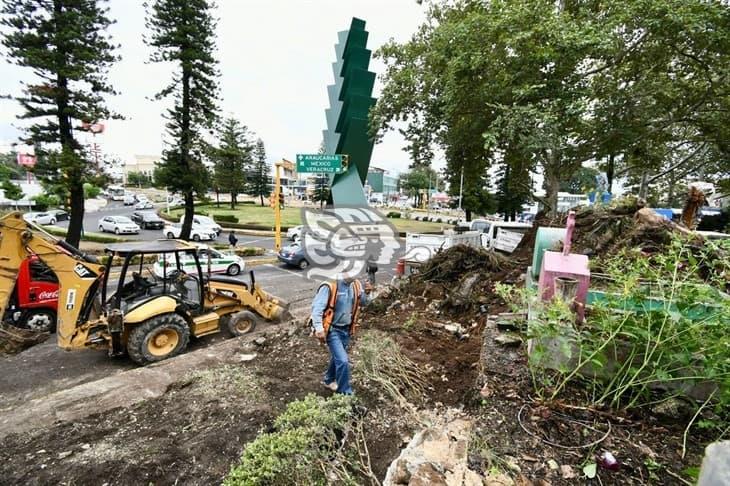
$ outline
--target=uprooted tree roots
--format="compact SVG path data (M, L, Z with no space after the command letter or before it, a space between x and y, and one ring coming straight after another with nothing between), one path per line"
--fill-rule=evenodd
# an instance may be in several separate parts
M19 328L0 323L0 354L16 354L28 348L41 343L48 339L49 334Z

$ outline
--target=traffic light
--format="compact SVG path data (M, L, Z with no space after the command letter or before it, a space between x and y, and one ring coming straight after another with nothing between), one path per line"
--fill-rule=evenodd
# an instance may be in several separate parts
M284 209L284 195L285 194L281 193L279 195L279 204L281 209Z
M349 155L342 155L341 165L341 169L343 173L344 172L347 171L349 164Z

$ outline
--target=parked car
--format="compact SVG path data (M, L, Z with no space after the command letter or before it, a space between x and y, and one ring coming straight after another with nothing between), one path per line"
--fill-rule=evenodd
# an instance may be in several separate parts
M149 201L148 197L144 194L135 194L135 200L138 202Z
M310 266L310 262L306 257L304 247L299 243L293 243L282 248L277 254L278 260L286 264L297 267L303 270Z
M59 221L65 221L69 219L69 214L65 210L59 209L53 209L48 211L46 211L50 214L54 215L56 220Z
M220 274L224 273L231 276L239 275L245 269L245 262L240 256L233 254L228 254L215 249L210 248L206 245L200 243L198 253L198 259L204 273L215 273ZM171 273L177 270L177 265L174 259L170 259L170 255L161 254L154 266L154 274L162 278L169 277ZM192 273L196 272L196 264L192 254L181 254L180 266L184 272L189 268Z
M141 227L141 229L163 229L166 223L153 211L137 211L131 214L131 220Z
M53 225L57 223L57 218L54 213L48 212L31 212L23 214L23 219L28 222L40 225Z
M303 225L297 225L299 226L295 226L288 229L286 235L289 240L295 240L300 239L302 235Z
M153 205L150 201L145 199L139 202L135 205L135 210L141 210L154 209Z
M185 204L184 200L177 196L168 195L167 197L166 204L170 206L171 207L178 206L182 206Z
M99 221L99 230L102 232L113 232L116 234L138 234L140 231L140 227L129 218L124 216L106 216Z
M134 194L132 193L127 193L124 195L123 204L126 206L134 205L137 202Z
M193 222L193 226L197 225L202 227L206 227L212 229L216 234L216 238L222 231L222 227L218 224L211 218L206 216L198 215L194 215ZM180 223L184 222L183 221L184 215L180 216Z
M217 236L216 232L207 226L196 225L194 224L191 230L190 238L194 241L216 240ZM163 231L167 238L170 239L179 238L181 233L182 223L167 223L165 226Z

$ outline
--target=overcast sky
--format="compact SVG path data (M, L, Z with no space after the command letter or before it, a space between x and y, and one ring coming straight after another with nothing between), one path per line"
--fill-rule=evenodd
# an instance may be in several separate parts
M326 86L333 83L331 64L334 60L334 46L339 31L348 29L352 16L365 20L369 34L368 47L374 51L390 38L405 42L424 20L424 8L412 0L218 0L217 57L220 61L222 101L220 105L223 116L235 116L264 140L270 161L284 157L293 161L296 153L317 152L325 124L324 110L328 107ZM110 17L118 21L110 30L114 42L121 45L118 52L123 59L111 69L109 79L121 95L109 98L109 106L124 116L126 120L109 122L101 141L104 150L126 158L134 154L159 154L162 148L163 124L162 114L172 101L151 102L150 97L170 80L171 66L145 64L151 50L143 44L144 12L141 0L110 0ZM407 170L408 156L402 149L404 142L397 133L389 133L374 149L371 165L395 171ZM9 100L0 100L0 147L18 138L20 106ZM29 70L10 65L4 50L0 67L0 93L18 95L20 90L20 81L30 76ZM370 70L381 76L384 67L378 60L372 60ZM377 97L381 82L379 78L374 92Z

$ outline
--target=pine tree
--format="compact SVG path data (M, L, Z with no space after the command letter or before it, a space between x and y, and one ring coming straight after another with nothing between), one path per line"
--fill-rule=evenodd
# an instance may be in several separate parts
M254 154L254 165L248 191L253 197L259 197L261 206L264 206L264 197L269 197L271 192L269 185L270 181L270 167L266 160L266 153L264 143L261 139L257 139Z
M235 209L237 195L244 191L246 182L246 173L252 170L253 161L252 154L254 146L249 140L247 127L243 126L234 118L228 118L224 122L220 135L220 144L211 152L214 164L213 171L213 180L219 191L231 193L231 209Z
M3 44L8 50L10 56L18 65L30 68L36 78L24 84L23 95L17 98L25 111L21 118L38 120L27 128L27 135L24 141L35 146L38 162L35 171L41 181L48 185L61 187L68 198L70 205L70 219L66 239L68 243L78 247L82 231L84 208L83 182L94 182L97 175L94 166L87 161L81 145L74 135L75 131L84 130L81 122L94 122L115 116L104 105L103 94L114 94L114 90L107 82L106 74L110 66L117 58L113 53L114 47L105 31L112 22L107 16L108 10L103 0L5 0L2 9L2 25L10 29L3 35Z
M180 238L189 240L194 213L194 194L204 195L208 187L209 173L203 163L203 156L208 149L203 138L203 131L213 129L216 119L218 92L219 92L217 62L213 55L216 23L211 13L214 6L210 0L156 0L147 10L146 25L150 35L146 39L147 44L155 49L149 58L153 62L177 63L177 72L170 83L155 95L158 100L173 96L175 106L167 112L167 133L170 139L157 173L161 183L174 192L182 192L185 202L185 212Z

